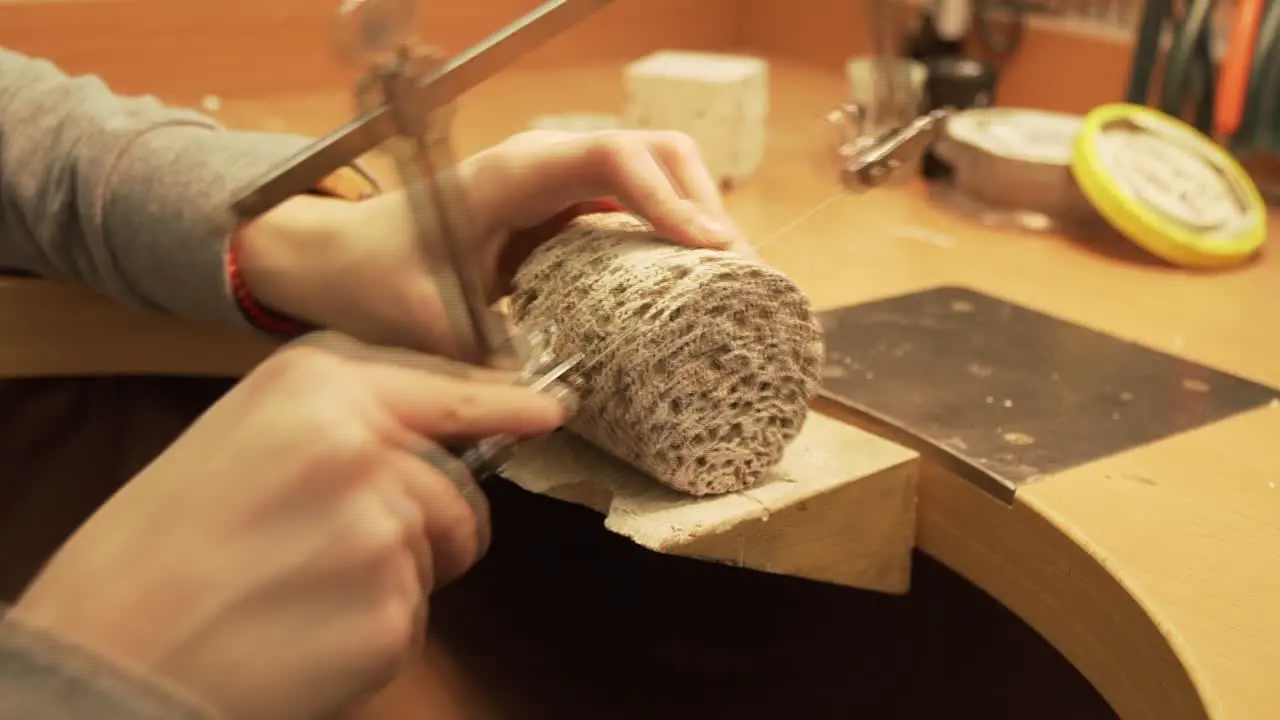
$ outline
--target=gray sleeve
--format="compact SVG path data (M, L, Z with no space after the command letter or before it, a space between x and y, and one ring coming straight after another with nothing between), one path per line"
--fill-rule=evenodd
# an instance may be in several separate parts
M210 720L212 715L162 688L130 675L51 636L0 615L0 720L85 720Z
M199 113L167 107L152 97L118 97L97 77L68 77L52 64L0 48L0 268L77 282L124 301L202 321L244 325L227 286L224 252L235 221L227 208L234 192L308 141L298 136L228 131Z

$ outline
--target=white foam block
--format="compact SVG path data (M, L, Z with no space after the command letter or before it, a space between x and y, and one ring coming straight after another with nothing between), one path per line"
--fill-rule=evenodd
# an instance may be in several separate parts
M677 51L660 51L629 64L624 76L627 99L624 121L632 128L678 130L690 135L696 141L713 176L722 182L737 183L747 179L758 170L764 155L769 102L768 63L761 58L739 55Z
M574 114L536 116L529 124L529 128L535 130L550 130L579 133L590 133L609 130L614 130L623 127L621 118L611 115L584 113Z

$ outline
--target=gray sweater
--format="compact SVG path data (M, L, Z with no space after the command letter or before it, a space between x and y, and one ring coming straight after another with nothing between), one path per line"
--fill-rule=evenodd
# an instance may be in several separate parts
M12 620L0 618L0 720L209 720L210 715L198 705L160 685L111 665L57 638Z
M152 97L118 97L97 77L68 77L50 63L0 48L0 268L82 283L120 300L208 322L244 324L227 286L223 254L235 220L228 208L233 193L308 142L304 138L274 134L229 131L199 113L165 106Z
M0 269L78 282L120 300L212 323L245 325L228 289L223 258L233 219L227 207L233 191L306 143L299 137L228 131L198 113L166 107L152 98L118 98L96 77L69 78L49 63L0 49ZM77 650L72 645L0 616L0 720L164 720L202 717L202 713L158 687Z

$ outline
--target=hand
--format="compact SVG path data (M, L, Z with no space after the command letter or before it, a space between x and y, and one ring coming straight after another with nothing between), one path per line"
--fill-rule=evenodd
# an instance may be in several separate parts
M672 242L686 246L721 248L756 256L727 215L718 189L692 140L679 132L613 131L586 134L534 131L518 134L461 162L458 173L478 226L475 261L485 271L494 297L504 293L510 278L499 273L499 259L513 233L536 226L573 204L603 197L616 198ZM262 303L288 314L377 343L439 351L446 343L443 314L414 235L414 224L402 194L392 193L356 204L313 197L296 197L245 229L241 261L248 287ZM534 247L519 248L527 255Z
M489 538L487 505L469 476L432 441L504 433L523 435L546 433L564 421L564 410L553 397L510 385L427 372L413 353L386 356L346 339L329 336L288 347L265 362L202 417L177 442L111 499L67 542L12 610L15 618L50 631L124 667L168 683L228 717L265 718L328 717L382 687L420 642L427 618L426 594L461 573L485 551Z
M588 134L530 130L465 160L460 168L475 214L484 224L480 234L498 247L486 247L490 269L494 267L503 242L514 232L535 226L562 209L580 202L603 197L615 198L632 212L648 221L659 234L678 245L726 249L750 253L750 246L727 213L717 183L705 165L697 145L687 134L668 131L607 131Z

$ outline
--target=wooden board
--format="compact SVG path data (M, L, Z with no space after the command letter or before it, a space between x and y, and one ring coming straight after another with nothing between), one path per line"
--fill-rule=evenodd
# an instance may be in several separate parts
M0 278L0 379L9 378L129 375L241 376L275 348L273 341L246 331L204 327L156 313L111 302L90 291L64 283L24 278Z
M904 593L909 587L910 557L915 538L915 484L918 456L908 449L814 412L779 464L761 485L747 491L698 499L667 489L637 470L566 431L522 446L519 456L504 468L503 475L527 490L591 507L605 515L604 527L655 551L719 561L742 567L892 593Z

